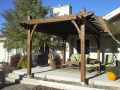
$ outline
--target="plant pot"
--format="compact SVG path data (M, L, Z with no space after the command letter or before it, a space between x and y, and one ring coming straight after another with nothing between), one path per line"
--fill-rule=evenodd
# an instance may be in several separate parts
M108 78L110 81L115 81L117 77L113 72L107 72Z

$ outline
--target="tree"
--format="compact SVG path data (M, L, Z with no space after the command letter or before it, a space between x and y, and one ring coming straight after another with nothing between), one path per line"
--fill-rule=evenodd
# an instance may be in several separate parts
M1 31L3 35L5 35L7 39L4 42L4 48L5 48L9 51L15 48L17 49L20 48L24 50L22 51L26 51L27 45L27 32L24 28L20 26L20 22L22 22L22 21L27 19L27 16L32 16L32 19L44 18L47 14L49 9L50 9L50 6L44 7L42 5L42 0L13 0L14 10L12 9L4 10L4 13L1 13L1 14L6 21L7 22L2 23L2 29L0 31ZM50 44L50 35L49 35L42 33L36 33L35 31L33 38L33 44L32 42L33 47L32 48L33 50L36 49L44 43Z

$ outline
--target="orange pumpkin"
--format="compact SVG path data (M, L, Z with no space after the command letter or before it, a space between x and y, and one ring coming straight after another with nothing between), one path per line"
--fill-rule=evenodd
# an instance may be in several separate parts
M112 72L107 72L107 73L109 80L114 81L116 80L117 76Z

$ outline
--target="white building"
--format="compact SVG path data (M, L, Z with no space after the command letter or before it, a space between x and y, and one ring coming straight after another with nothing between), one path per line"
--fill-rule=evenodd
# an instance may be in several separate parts
M67 15L72 14L72 7L69 5L62 5L64 6L60 5L56 7L51 8L54 10L51 12L57 16Z

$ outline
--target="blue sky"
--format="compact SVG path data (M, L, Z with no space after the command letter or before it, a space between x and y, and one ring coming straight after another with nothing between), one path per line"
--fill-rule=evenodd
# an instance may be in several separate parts
M98 16L105 15L119 7L120 7L120 0L42 0L43 4L43 6L46 6L50 5L51 7L55 7L59 5L71 5L72 7L72 13L74 14L79 12L82 7L86 8L86 11L94 11L95 15L100 15ZM0 13L1 13L5 12L3 11L8 9L10 8L14 9L14 7L12 3L12 0L0 0ZM2 22L5 22L4 18L0 15L0 30L2 26L1 25Z

